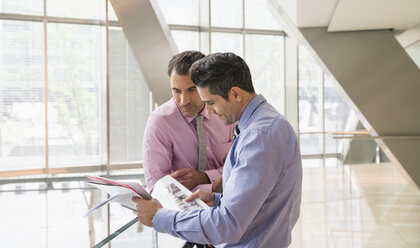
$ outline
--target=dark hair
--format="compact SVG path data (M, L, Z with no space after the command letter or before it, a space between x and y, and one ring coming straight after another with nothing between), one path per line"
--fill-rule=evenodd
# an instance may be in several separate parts
M233 53L213 53L199 60L192 65L190 69L190 76L194 84L199 87L209 87L210 93L212 94L219 95L228 101L228 94L231 88L236 86L250 93L255 93L249 68L243 59Z
M176 73L180 75L184 75L188 74L189 69L193 63L202 58L206 56L202 53L198 51L184 51L184 52L174 55L168 64L168 75L169 77L174 69Z

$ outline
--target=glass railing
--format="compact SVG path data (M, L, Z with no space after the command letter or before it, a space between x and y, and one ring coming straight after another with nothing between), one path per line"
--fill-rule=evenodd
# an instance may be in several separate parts
M115 203L103 207L88 217L84 216L87 210L106 199L107 195L85 184L85 174L103 175L120 180L135 181L145 184L143 171L140 164L111 166L108 172L101 171L105 167L76 167L51 169L58 174L45 175L40 172L25 176L17 176L19 171L0 171L0 237L5 247L92 247L112 233L136 217L135 213ZM303 164L306 169L321 167L336 167L364 163L377 163L384 162L385 156L374 141L376 139L419 139L419 136L373 136L367 131L356 131L352 132L312 132L308 135L322 135L331 147L327 149L331 153L317 154L303 154ZM110 241L111 247L182 247L184 241L165 234L157 234L151 229L138 222ZM341 141L341 148L338 145L337 141ZM301 132L300 136L308 134ZM359 150L353 148L359 146ZM366 153L360 153L361 149Z

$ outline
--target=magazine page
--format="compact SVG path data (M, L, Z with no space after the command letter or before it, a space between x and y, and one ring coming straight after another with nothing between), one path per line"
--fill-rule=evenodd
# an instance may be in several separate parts
M88 178L92 181L97 184L108 185L120 186L128 189L134 192L135 192L141 197L148 200L151 199L151 195L149 194L147 190L138 183L134 182L122 182L115 180L110 179L97 176L85 176ZM112 193L108 193L112 195L114 194ZM94 185L93 185L93 186L97 187ZM117 192L120 193L122 192Z
M200 209L206 209L210 207L198 198L191 202L185 202L185 199L193 193L186 188L172 177L168 175L159 180L155 185L152 197L139 183L133 182L124 182L96 176L86 176L91 180L88 184L101 190L110 195L112 197L97 205L88 211L87 215L106 204L112 202L118 202L123 206L137 212L136 203L132 201L132 197L141 197L145 199L151 199L153 197L159 200L163 207L174 210L181 211L190 211Z
M88 184L99 189L104 192L112 196L111 197L110 199L105 200L105 202L101 203L90 210L87 212L89 213L107 203L111 202L117 202L121 204L121 205L134 211L138 211L136 209L136 203L132 201L132 197L136 196L137 197L142 197L137 193L132 190L132 189L124 187L125 186L111 185L102 184L98 183L88 182Z
M193 193L190 191L177 181L171 176L167 175L159 180L154 186L154 189L152 195L155 198L157 198L164 208L180 211L190 211L202 209L208 209L209 206L199 199L189 202L185 202L185 199Z

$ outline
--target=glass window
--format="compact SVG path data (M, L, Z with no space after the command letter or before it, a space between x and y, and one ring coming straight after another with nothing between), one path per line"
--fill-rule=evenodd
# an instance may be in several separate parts
M99 20L105 20L105 1L101 0L91 0L87 1L83 0L46 0L47 12L47 16L63 17L74 18L92 19Z
M113 21L118 21L118 18L114 10L110 1L108 0L108 20Z
M0 170L12 170L34 168L40 168L45 166L45 119L44 96L44 65L43 24L38 22L31 22L0 20L0 133Z
M37 15L43 15L43 5L44 1L42 0L0 0L0 13L9 13L18 14Z
M332 77L326 74L325 73L324 82L324 97L325 119L325 126L326 130L331 131L349 131L347 126L347 122L352 111L350 106L347 103L344 97L340 93L337 89L334 82Z
M231 0L227 1L223 0L211 0L211 25L217 27L224 27L241 28L243 27L242 18L243 14L242 7L242 0Z
M322 153L322 151L321 142L323 138L323 134L305 134L304 130L302 133L302 130L300 136L299 134L300 146L300 150L302 155L311 154L318 154Z
M245 27L251 29L264 29L281 30L282 28L279 21L273 16L273 14L268 7L266 0L245 0Z
M322 71L305 47L301 46L299 48L299 124L300 132L318 132L323 131L321 125L321 118L320 99L322 83ZM305 134L300 136L301 150L302 154L309 154L323 152L320 146L322 143L322 136L317 134Z
M242 34L233 33L213 32L211 34L211 51L212 53L219 52L232 52L239 56L243 57L243 47Z
M102 115L102 109L105 105L102 100L101 88L105 83L105 47L103 35L105 30L102 26L48 23L48 62L49 90L48 109L49 161L50 167L77 165L88 165L101 164L102 141L105 137L102 133L102 126L105 121Z
M351 131L351 126L349 122L356 116L355 114L337 89L335 85L331 76L325 74L324 81L324 103L325 117L324 122L326 132L343 131ZM341 151L342 139L332 139L330 135L326 135L326 152L337 152Z
M283 37L278 35L246 35L245 48L246 52L245 59L250 68L253 81L256 92L263 94L267 101L273 105L278 111L282 111L283 107L284 99L281 98L284 83L283 82L284 68L283 61ZM264 46L260 45L264 43Z
M109 71L110 89L109 96L110 118L110 158L112 163L123 162L139 162L141 158L143 134L150 111L150 91L135 59L121 28L109 28Z
M175 1L171 0L158 0L159 6L167 23L170 24L198 25L199 1L195 0L179 0Z
M179 53L180 52L188 50L199 50L199 39L198 32L194 31L173 30L171 30L171 33L174 40L178 48Z

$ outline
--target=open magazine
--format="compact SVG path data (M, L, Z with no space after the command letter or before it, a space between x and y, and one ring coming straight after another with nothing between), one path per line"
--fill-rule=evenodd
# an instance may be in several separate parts
M123 182L97 176L86 176L89 180L88 184L101 190L109 194L109 198L90 209L85 215L89 215L97 209L111 202L115 202L119 203L124 207L128 208L134 211L137 211L136 207L136 203L132 201L132 197L137 196L148 200L152 198L157 198L164 208L181 211L190 211L198 209L208 209L209 207L203 201L198 198L190 202L185 202L185 199L193 193L186 188L172 177L167 175L156 182L152 195L142 186L138 183L134 182Z

